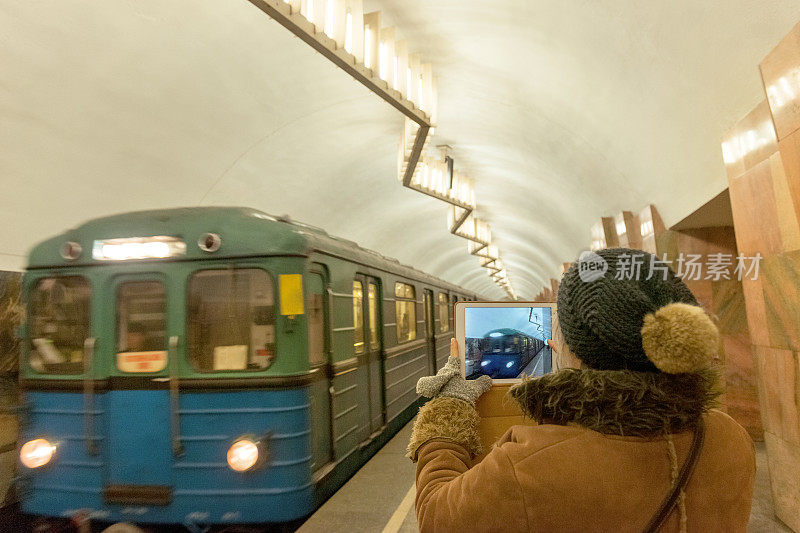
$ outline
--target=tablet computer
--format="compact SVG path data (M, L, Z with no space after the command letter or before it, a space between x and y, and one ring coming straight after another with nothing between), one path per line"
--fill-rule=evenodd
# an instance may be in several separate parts
M540 376L552 371L552 351L547 342L551 338L554 303L508 301L498 302L457 302L455 308L455 333L459 346L462 373L466 379L475 379L486 374L497 382L519 382L523 375Z

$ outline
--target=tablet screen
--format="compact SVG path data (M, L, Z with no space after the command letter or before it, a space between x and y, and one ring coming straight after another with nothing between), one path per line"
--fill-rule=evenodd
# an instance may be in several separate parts
M475 379L483 375L487 375L494 379L518 379L523 375L540 376L550 372L552 368L552 352L546 341L551 338L551 307L482 307L477 306L464 308L464 361L465 375L467 379Z

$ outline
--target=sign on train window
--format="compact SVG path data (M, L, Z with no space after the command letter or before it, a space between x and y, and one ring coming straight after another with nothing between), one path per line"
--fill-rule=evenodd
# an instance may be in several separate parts
M196 272L190 277L188 287L187 338L189 362L200 372L249 371L264 370L271 365L275 357L273 282L265 270L250 268L230 268L218 270L205 270Z
M65 276L41 279L37 282L30 295L29 315L30 345L29 364L32 369L38 372L52 374L83 374L84 343L90 336L90 301L91 291L89 283L85 278L77 276Z
M166 302L164 285L158 281L133 281L120 284L117 293L117 368L124 372L157 372L163 369L167 363L166 340Z
M396 326L398 343L406 342L416 339L416 312L415 289L411 285L397 282L395 287L396 315Z
M439 317L439 326L440 332L445 332L449 331L450 327L449 322L449 304L447 294L440 292L438 295Z
M363 312L363 284L359 281L354 281L352 293L353 307L354 333L354 350L356 354L363 353L365 348L364 343Z

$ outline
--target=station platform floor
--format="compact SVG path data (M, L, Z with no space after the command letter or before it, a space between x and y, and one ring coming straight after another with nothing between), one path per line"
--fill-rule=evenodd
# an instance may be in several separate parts
M402 429L340 489L298 528L297 533L364 532L395 533L418 533L417 521L414 510L415 486L415 465L405 455L413 424L413 420Z
M415 466L405 455L413 424L413 421L407 425L298 529L298 533L360 532L393 533L414 533L418 531L414 508L415 488ZM791 530L775 519L769 482L769 475L764 442L756 443L757 473L750 522L748 526L748 533L791 533Z

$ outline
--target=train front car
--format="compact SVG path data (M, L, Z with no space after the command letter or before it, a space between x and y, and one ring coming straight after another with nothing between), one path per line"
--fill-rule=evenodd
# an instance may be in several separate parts
M535 339L517 330L508 328L499 328L486 333L483 338L483 346L481 362L481 372L494 378L505 379L518 377L520 373L530 362L537 352L533 342Z
M24 482L23 511L37 515L68 516L83 508L96 519L144 523L193 524L284 522L308 515L313 507L308 386L317 378L309 369L302 287L308 244L301 233L259 212L225 207L132 213L93 221L39 245L31 254L23 288L28 310L20 378L28 409L20 453Z

